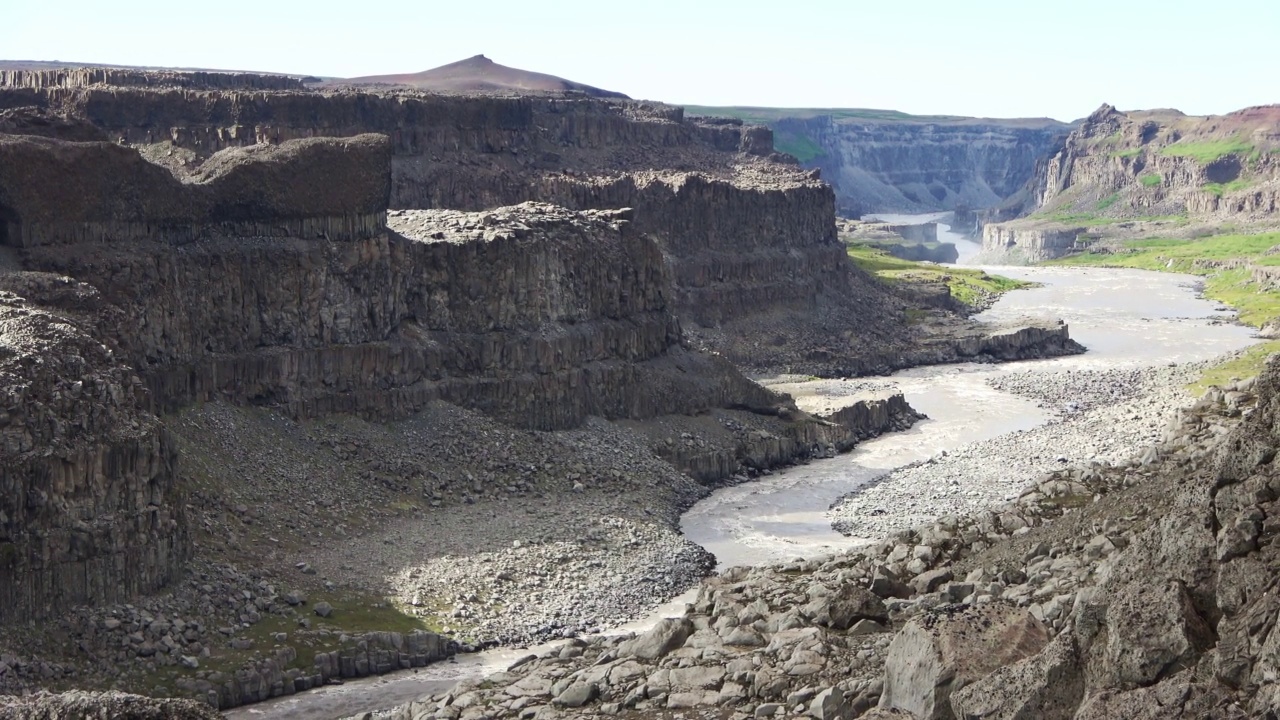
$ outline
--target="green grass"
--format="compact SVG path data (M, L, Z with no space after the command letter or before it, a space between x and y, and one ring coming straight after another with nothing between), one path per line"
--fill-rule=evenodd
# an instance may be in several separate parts
M1124 251L1112 254L1088 253L1069 256L1051 261L1047 264L1079 266L1124 267L1195 274L1207 277L1204 295L1237 308L1241 322L1257 327L1280 316L1280 292L1263 290L1252 282L1250 270L1244 269L1223 270L1196 266L1195 260L1224 260L1243 257L1261 265L1279 265L1280 257L1261 254L1280 243L1280 232L1251 235L1220 235L1198 240L1170 239L1158 238L1126 241Z
M1201 189L1218 197L1222 197L1225 192L1233 192L1247 188L1250 184L1248 180L1238 179L1225 184L1219 183L1208 183L1202 186Z
M1236 308L1241 322L1258 328L1280 317L1280 291L1264 288L1253 282L1252 273L1248 268L1223 269L1197 266L1196 260L1226 260L1240 258L1257 265L1280 266L1280 256L1263 254L1280 243L1280 233L1265 233L1256 235L1224 234L1197 240L1155 238L1127 241L1121 251L1113 254L1088 253L1069 256L1048 262L1053 265L1123 267L1194 274L1205 277L1204 296ZM1270 341L1252 347L1240 355L1208 369L1188 389L1200 393L1211 385L1225 385L1232 380L1257 375L1270 353L1280 352L1280 341Z
M1159 186L1163 181L1162 176L1158 173L1148 173L1140 176L1140 181L1143 186L1149 188Z
M1253 145L1239 138L1230 138L1225 140L1184 141L1175 143L1161 149L1160 154L1173 157L1183 157L1190 158L1200 163L1205 164L1212 162L1224 156L1232 154L1246 154L1255 150Z
M979 270L948 265L944 266L908 261L894 257L883 251L863 245L851 245L847 250L849 255L860 268L888 282L942 282L946 284L953 298L967 305L977 306L986 298L1034 284L997 275L991 275ZM918 322L922 316L908 313L909 322Z
M792 155L802 162L809 162L825 154L824 150L810 138L804 135L792 132L775 130L774 143L775 150Z
M1144 149L1143 147L1135 147L1117 151L1113 151L1110 155L1113 157L1128 158L1135 157L1142 154Z
M1031 215L1028 219L1043 220L1070 225L1078 225L1084 227L1096 227L1128 222L1168 222L1183 223L1187 221L1187 217L1180 215L1117 217L1108 217L1100 216L1093 212L1083 212L1067 210L1060 210L1049 212L1042 211ZM1108 209L1116 201L1110 196L1098 202L1098 210Z
M1120 197L1119 193L1117 191L1102 199L1097 203L1096 208L1099 211L1104 211L1119 201Z
M1249 347L1238 355L1204 370L1196 381L1187 385L1187 389L1197 395L1201 395L1211 386L1223 387L1237 380L1256 376L1264 367L1269 356L1280 351L1280 340L1270 340Z

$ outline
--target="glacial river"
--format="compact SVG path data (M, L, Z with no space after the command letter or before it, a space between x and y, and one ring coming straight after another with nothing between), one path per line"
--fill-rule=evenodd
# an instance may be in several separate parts
M911 369L892 376L910 404L930 417L910 430L867 441L848 454L784 470L743 485L717 490L683 515L681 527L686 536L715 553L722 567L829 554L854 543L832 530L825 513L834 500L890 470L977 441L1043 424L1049 418L1031 402L988 387L988 378L1027 367L1100 369L1207 359L1254 343L1251 329L1214 320L1227 314L1215 303L1197 297L1195 277L1130 270L1047 268L991 268L992 272L1041 283L1041 287L1009 293L977 318L1003 322L1021 317L1061 318L1069 324L1072 337L1089 348L1086 355L997 365L963 364ZM230 718L333 718L390 707L442 690L461 679L495 672L532 650L500 650L471 655L423 669L350 682L227 712ZM656 609L649 618L618 630L641 630L662 617L679 614L691 593ZM957 243L962 263L977 254L977 244L940 229L939 239ZM921 222L937 216L881 216L883 220Z

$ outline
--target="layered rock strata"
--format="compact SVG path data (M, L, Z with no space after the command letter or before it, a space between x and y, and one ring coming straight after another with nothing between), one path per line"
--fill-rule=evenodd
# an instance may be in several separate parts
M1065 255L1073 248L1069 237L1087 223L1093 234L1104 237L1186 235L1185 227L1213 226L1228 220L1243 227L1269 227L1280 202L1280 164L1273 150L1280 145L1274 131L1280 109L1274 106L1250 108L1221 116L1193 117L1171 110L1121 112L1104 104L1068 136L1062 146L1041 162L1028 184L1005 206L988 214L992 223L984 229L984 256L994 261L1026 259L1034 261Z
M855 216L870 212L923 212L954 209L958 206L991 207L1014 195L1032 175L1037 163L1071 127L1049 119L1003 120L968 118L859 117L856 110L843 117L839 110L810 117L784 117L770 124L780 136L806 139L818 152L804 164L819 168L835 190L842 213Z
M1001 223L984 225L982 232L982 249L983 257L1009 262L1022 263L1035 263L1063 256L1080 247L1079 236L1086 231L1084 227L1043 223Z
M634 229L657 240L674 279L673 308L700 347L724 353L751 367L780 366L774 352L730 340L745 333L784 336L787 344L857 356L871 346L899 349L911 344L904 308L913 302L871 280L847 262L832 223L836 195L811 173L775 160L770 129L745 126L737 120L686 119L680 107L576 97L437 96L410 92L395 93L259 91L249 92L97 86L39 91L35 99L47 109L87 120L116 142L142 148L149 158L184 174L219 149L281 142L288 139L379 132L392 138L391 207L480 210L531 201L552 202L575 210L634 208Z

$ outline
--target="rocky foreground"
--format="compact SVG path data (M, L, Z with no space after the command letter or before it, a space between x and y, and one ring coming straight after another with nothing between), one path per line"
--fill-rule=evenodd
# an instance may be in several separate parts
M767 567L730 569L705 581L687 611L638 636L576 640L560 649L520 660L504 672L386 713L385 717L411 719L547 718L560 716L727 717L1105 718L1270 717L1280 704L1276 689L1275 576L1274 515L1280 480L1272 463L1280 440L1280 363L1258 379L1211 391L1169 423L1160 441L1134 459L1049 471L1006 505L970 514L945 516L848 553Z

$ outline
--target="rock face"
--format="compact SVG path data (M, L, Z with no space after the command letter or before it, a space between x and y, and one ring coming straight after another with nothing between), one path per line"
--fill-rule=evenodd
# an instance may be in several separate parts
M159 699L121 693L102 693L72 692L58 695L44 693L20 698L0 698L0 718L7 720L59 720L75 718L106 717L122 720L215 720L221 716L208 705L189 700Z
M1066 237L1080 228L1076 224L1087 220L1096 234L1118 234L1134 223L1166 223L1138 234L1145 237L1171 234L1187 223L1217 224L1224 221L1266 224L1280 206L1280 161L1274 151L1279 145L1272 130L1280 117L1280 106L1254 107L1221 116L1191 117L1174 110L1120 112L1104 104L1070 134L1060 148L1039 164L1033 177L1005 206L990 212L987 219L1000 222L984 228L984 251L989 260L1000 261L1027 255L1033 260L1064 254L1070 245Z
M990 605L939 616L927 615L911 622L898 633L888 648L884 689L879 707L902 710L927 720L940 720L954 717L950 700L952 691L984 677L998 668L1034 655L1048 642L1048 631L1041 623L1024 610L996 605Z
M1078 238L1085 228L1043 223L1002 223L984 225L982 233L982 257L1008 263L1035 263L1063 256L1079 247Z
M1051 120L990 120L969 118L857 117L855 111L848 118L835 114L806 118L781 118L771 125L780 136L805 138L822 152L804 164L819 168L835 190L841 212L854 217L867 212L922 212L953 209L959 205L993 207L1012 195L1032 176L1037 160L1049 152L1071 126Z
M850 367L823 360L834 348L843 357L862 355L874 346L892 356L912 343L904 309L909 302L850 265L832 222L837 197L814 173L775 160L771 131L732 120L686 119L681 108L585 97L434 96L418 93L247 91L93 86L76 88L0 89L0 103L24 103L85 120L116 142L141 148L152 159L185 175L202 160L221 149L278 143L289 139L381 133L391 138L391 207L399 209L453 208L479 211L537 200L577 210L633 208L632 227L656 241L671 272L673 309L697 347L720 353L743 366L817 374L844 372ZM880 360L856 363L875 368Z
M156 590L171 579L190 552L184 507L174 471L175 451L168 434L147 411L145 387L119 355L101 343L95 315L83 311L99 302L93 289L69 279L0 275L0 359L0 512L0 623L41 618L79 602L124 602L134 594Z

